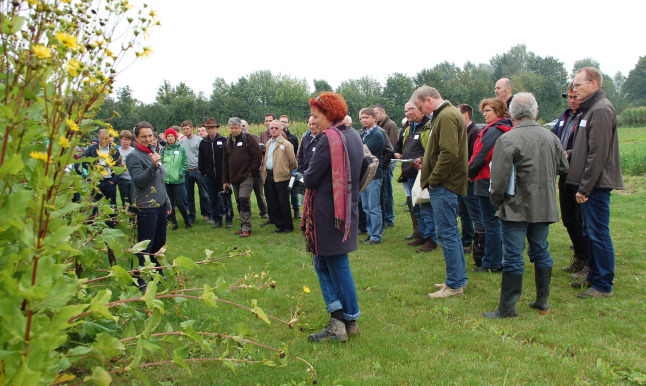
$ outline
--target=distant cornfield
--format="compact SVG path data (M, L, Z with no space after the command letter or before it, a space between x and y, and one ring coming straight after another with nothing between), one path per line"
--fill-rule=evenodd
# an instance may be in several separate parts
M641 107L625 109L618 118L618 126L641 126L646 125L646 106Z

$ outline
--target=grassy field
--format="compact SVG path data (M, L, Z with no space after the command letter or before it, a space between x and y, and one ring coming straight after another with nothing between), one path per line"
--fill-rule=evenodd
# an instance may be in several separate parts
M569 264L571 257L569 237L561 223L552 225L550 231L550 251L555 261L550 297L551 315L541 316L527 305L535 296L533 269L527 258L523 294L517 305L520 318L509 320L485 320L479 314L497 308L501 275L469 273L469 288L463 297L435 300L425 298L433 284L444 281L445 269L441 249L423 255L405 245L404 237L411 232L410 216L398 205L404 201L401 185L395 185L396 227L385 230L383 245L361 245L350 256L362 314L359 324L363 334L345 343L312 344L307 341L307 335L324 327L328 319L310 256L305 250L302 236L297 233L275 235L270 227L261 227L257 207L253 205L253 235L243 240L232 234L240 222L234 220L234 229L213 229L203 221L196 223L193 230L169 231L167 255L171 260L181 255L201 261L207 248L220 255L231 249L252 250L252 255L229 260L219 268L202 267L183 279L187 288L214 286L220 276L231 284L248 272L266 272L276 283L275 288L233 290L222 298L248 306L253 298L266 313L288 321L297 303L303 304L296 329L290 329L279 323L266 324L247 311L226 305L211 309L198 302L168 302L166 320L176 329L184 319L197 319L195 330L236 335L242 322L255 334L248 338L276 348L285 347L292 354L309 361L316 368L318 384L523 384L646 383L645 260L643 250L646 234L646 177L626 177L626 191L611 194L611 229L616 255L614 298L588 300L578 299L568 277L560 268ZM171 365L142 370L155 383L178 384L288 384L305 380L309 375L303 363L290 358L284 368L237 363L235 374L219 362L200 362L189 364L192 373ZM196 347L191 356L217 357L227 349L229 356L249 359L272 358L273 352L255 347L234 345L223 343L216 352L205 353ZM646 140L646 129L629 129L622 133L622 142L632 136L643 145ZM134 378L123 376L114 380L118 384L130 384ZM474 266L470 255L466 255L469 270ZM312 291L305 294L304 285Z

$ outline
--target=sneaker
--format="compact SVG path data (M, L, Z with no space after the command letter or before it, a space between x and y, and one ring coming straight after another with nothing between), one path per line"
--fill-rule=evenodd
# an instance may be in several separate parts
M207 222L209 224L215 224L215 221L211 219L208 219Z
M341 341L344 342L348 340L348 336L346 330L345 324L337 319L331 318L328 324L321 332L314 334L308 335L308 340L314 342L321 342L331 340Z
M250 236L251 234L251 232L242 232L238 235L242 238L246 238Z
M225 227L228 228L232 228L232 222L226 222Z
M427 298L432 299L437 299L450 297L455 296L460 296L464 295L464 291L463 287L461 287L457 289L452 289L444 284L440 290L436 292L427 294Z
M599 291L594 288L590 287L585 291L577 295L578 298L590 298L605 297L609 297L613 296L613 292L603 292Z
M361 243L368 245L380 244L383 242L381 241L374 240L370 239L366 239L368 240L365 240Z
M346 332L348 336L359 335L361 334L358 324L356 320L350 321L345 321L344 319L345 329L346 327Z
M262 213L261 212L260 217L266 219L269 217L267 213L265 212L266 213Z
M239 235L243 233L243 231L241 230L237 230L239 231L236 231L233 233Z
M583 280L571 283L572 288L576 288L580 289L585 287L589 287L593 284L589 282L588 283L587 279L583 279Z
M431 251L437 249L437 244L430 238L428 238L421 247L416 250L417 253L423 253Z

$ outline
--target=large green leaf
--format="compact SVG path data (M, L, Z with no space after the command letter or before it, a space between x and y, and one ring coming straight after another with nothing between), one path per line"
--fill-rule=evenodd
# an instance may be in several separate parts
M106 333L101 333L96 336L95 342L91 345L92 349L96 351L98 355L105 356L103 357L110 358L120 356L125 349L124 344L114 337Z

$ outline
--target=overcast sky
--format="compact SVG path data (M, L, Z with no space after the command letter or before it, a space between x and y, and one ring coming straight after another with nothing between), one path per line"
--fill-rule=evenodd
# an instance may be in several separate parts
M159 15L163 26L154 29L145 44L153 47L152 57L138 60L117 77L116 87L131 86L135 98L146 103L153 103L158 86L166 79L174 86L183 81L195 91L209 96L214 79L221 77L229 83L260 69L306 79L313 90L313 78L327 80L335 89L342 81L368 75L384 84L388 75L397 72L413 76L424 68L431 68L444 60L462 67L465 62L488 63L493 55L506 53L513 45L526 44L527 50L543 57L552 56L563 62L569 74L576 60L591 57L599 62L602 71L612 76L619 70L626 76L646 50L644 42L644 4L641 0L589 1L548 0L520 1L501 0L495 1L369 1L343 0L303 1L185 0L181 1L156 0L147 2ZM131 0L131 4L142 4L142 0Z

